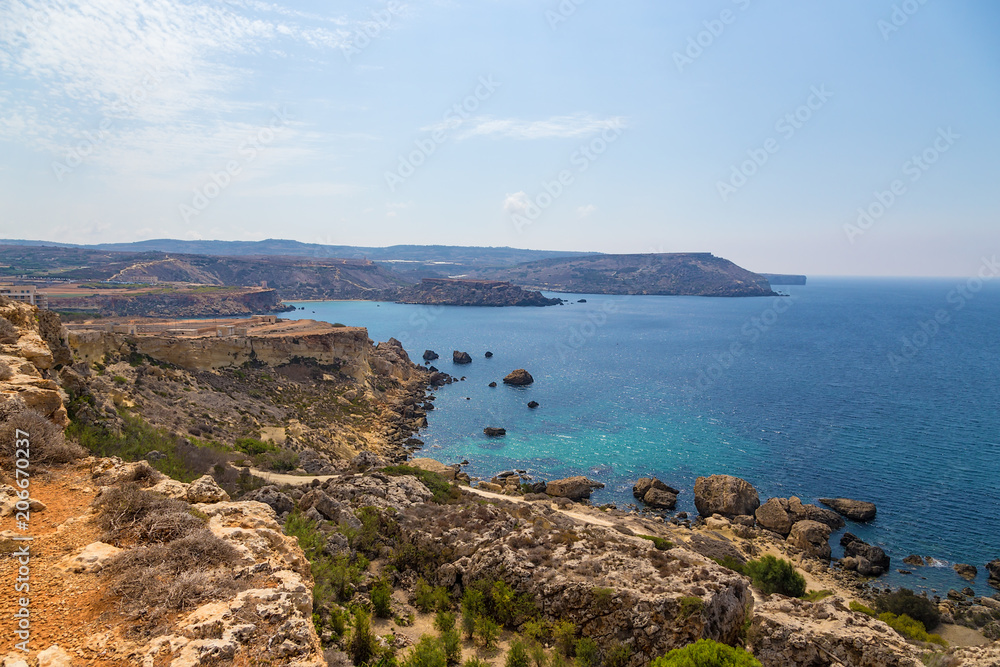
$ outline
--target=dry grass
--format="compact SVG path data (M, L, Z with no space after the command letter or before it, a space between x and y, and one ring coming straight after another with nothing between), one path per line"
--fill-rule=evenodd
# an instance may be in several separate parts
M105 491L94 503L99 512L98 524L104 532L101 540L117 546L134 543L163 542L177 539L204 527L204 522L189 513L188 503L142 490L136 483L132 482Z
M7 460L14 458L17 448L18 430L28 434L27 440L31 443L29 459L33 464L51 464L66 463L83 457L87 453L78 445L66 441L62 429L34 410L27 408L21 399L10 399L0 406L0 456Z

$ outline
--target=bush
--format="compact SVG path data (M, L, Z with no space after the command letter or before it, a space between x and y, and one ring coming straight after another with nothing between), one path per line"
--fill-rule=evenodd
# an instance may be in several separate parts
M522 639L514 639L511 643L505 661L505 667L531 667L531 660Z
M427 613L438 611L447 611L451 606L451 600L446 588L442 587L433 587L429 585L425 579L419 578L416 584L414 605L422 612Z
M467 638L471 640L474 636L476 619L485 613L485 604L483 598L482 592L471 587L467 587L463 592L463 597L461 602L462 620L462 626Z
M298 467L299 461L299 457L297 453L289 450L281 450L266 456L264 464L268 469L279 472L286 472L294 470Z
M13 370L10 365L5 362L0 361L0 381L8 380L14 375Z
M900 616L905 615L920 622L927 628L933 629L940 624L940 613L936 605L926 597L916 594L910 589L901 588L895 591L878 596L875 600L875 610L879 613L890 613Z
M402 667L447 667L447 658L445 650L440 641L428 635L423 635L402 663ZM356 661L355 664L361 664Z
M674 547L673 543L666 539L661 537L649 535L638 535L638 537L651 541L657 550L668 550Z
M803 595L801 599L812 602L815 602L835 594L832 590L825 589L817 591L812 590Z
M725 555L720 558L712 558L715 562L724 567L744 575L746 574L746 569L744 563L729 555Z
M702 598L695 596L686 596L678 599L679 607L679 618L683 621L694 615L700 615L704 607L704 602Z
M18 445L18 440L28 440L29 446L28 458L31 464L51 464L66 463L85 456L86 452L75 443L68 443L65 439L62 429L34 410L27 408L21 399L8 399L0 408L0 454L6 462L12 462L18 449L25 449ZM23 431L19 436L18 430Z
M487 616L480 616L475 619L475 633L478 637L484 650L491 650L496 648L500 632L500 626Z
M456 619L454 614L450 612L441 610L437 612L434 622L434 628L443 633L454 629L456 624Z
M255 456L267 453L278 452L279 448L271 443L265 442L255 438L246 437L237 439L234 444L234 448L238 451L242 452L251 456Z
M904 614L898 616L890 612L885 612L878 616L879 620L885 622L898 633L904 637L913 640L938 644L947 648L948 644L939 634L929 634L926 630L924 624Z
M384 579L379 579L372 588L370 596L376 618L387 618L391 617L392 586Z
M862 613L872 617L877 617L877 613L872 609L853 600L849 603L849 607L851 611Z
M761 667L761 663L745 650L733 647L708 639L703 639L680 649L676 649L652 661L651 667Z
M745 567L745 572L751 579L754 585L763 593L767 595L775 593L792 597L800 597L806 593L806 582L802 575L797 572L791 562L768 555L764 555L761 559L749 561Z
M626 667L632 655L632 648L630 645L621 643L616 641L611 646L606 652L604 663L604 667Z
M350 639L347 645L347 651L355 665L363 665L371 661L378 653L378 639L371 629L370 617L364 609L359 608L354 612L353 628Z
M552 632L555 646L559 653L566 657L572 657L576 646L576 635L577 629L575 624L569 621L560 621L553 625Z
M528 650L532 663L533 667L545 667L547 663L547 658L544 646L538 640L529 640ZM623 665L619 667L625 667Z
M578 667L596 667L599 661L599 650L595 642L587 636L576 642L575 650Z
M446 630L441 631L440 640L446 656L447 665L456 665L461 661L462 647L460 634L454 627L454 618L452 615L452 627Z
M126 545L132 542L168 542L204 528L204 521L190 514L188 503L143 490L133 481L117 487L110 487L93 503L99 513L97 521L103 532L102 541L118 546Z
M490 667L489 663L477 657L470 657L463 663L463 667Z

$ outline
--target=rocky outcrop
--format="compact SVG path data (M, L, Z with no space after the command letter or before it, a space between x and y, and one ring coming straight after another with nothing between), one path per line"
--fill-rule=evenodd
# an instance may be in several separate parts
M831 555L831 548L828 541L831 533L830 528L825 524L809 520L805 520L794 523L787 539L788 544L801 550L807 555L824 560L829 560Z
M739 478L727 475L715 475L708 477L697 477L695 485L695 505L700 515L704 517L709 517L717 513L727 517L732 517L740 515L752 515L760 505L759 497L755 488L747 482Z
M953 568L958 575L964 579L971 581L975 579L978 573L978 569L974 566L969 564L954 564Z
M506 435L506 429L499 427L485 427L483 431L486 436L491 437L500 437Z
M468 352L459 351L455 350L457 351L453 351L453 363L463 365L472 363L472 358Z
M132 291L111 296L98 293L72 297L54 297L49 301L52 308L72 310L78 309L95 310L103 317L217 317L272 313L290 309L281 305L281 298L275 289L224 287L213 289L205 285L196 290L172 287L153 288L148 291Z
M814 505L803 504L798 497L786 498L772 498L758 508L754 513L759 525L783 536L787 537L796 522L808 520L823 523L833 530L837 530L844 527L845 523L837 513L820 508Z
M422 356L423 360L428 361L432 361L438 359L439 355L435 352L431 350L425 350Z
M846 518L856 522L867 522L873 520L876 515L877 509L874 503L843 498L820 498L819 502L831 508L836 512Z
M527 407L530 409L535 409L539 407L539 403L536 401L531 401L527 403Z
M852 612L848 609L847 601L840 597L829 597L817 602L809 602L791 598L775 597L757 606L754 611L753 624L749 633L749 648L764 667L922 667L920 649L909 644L886 624L864 614Z
M988 580L990 585L1000 589L1000 559L996 559L986 564L986 568L988 573Z
M648 506L657 509L675 509L677 496L681 491L667 485L657 478L640 478L633 487L633 495Z
M912 566L917 567L921 567L925 565L924 559L920 555L911 554L903 558L903 563Z
M515 306L548 306L561 304L561 300L557 298L547 298L538 291L528 291L508 282L435 278L423 278L420 284L400 290L397 300L402 303L462 306L485 306L492 307Z
M890 559L880 547L866 543L848 531L841 539L840 543L844 548L845 562L841 562L846 569L852 570L856 569L862 576L879 576L887 572L890 567ZM855 563L853 565L848 559L854 559Z
M293 510L295 506L295 501L288 495L281 492L275 485L268 485L252 491L241 497L241 500L260 502L269 506L279 518L283 518Z
M33 306L8 300L0 297L0 319L6 332L0 345L0 402L15 397L21 400L27 408L38 412L59 426L66 427L69 422L64 402L64 395L58 383L58 373L56 367L69 361L69 352L61 341L58 320L54 314L39 310Z
M532 384L534 381L532 376L524 369L516 369L503 378L503 383L508 385L517 386L526 386Z
M575 476L558 480L549 481L546 486L546 493L551 496L567 498L571 500L577 501L590 498L593 490L604 488L605 484L588 479L583 476Z

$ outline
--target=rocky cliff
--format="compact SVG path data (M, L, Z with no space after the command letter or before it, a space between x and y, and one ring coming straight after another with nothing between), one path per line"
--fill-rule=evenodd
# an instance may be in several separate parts
M58 383L57 370L70 361L70 353L61 338L61 324L55 315L28 305L11 301L0 297L0 401L17 396L29 407L39 412L61 426L68 424L67 414L64 404L65 395Z
M285 309L276 290L255 288L187 287L164 286L156 288L145 288L107 295L96 293L83 296L54 296L50 298L50 305L52 309L95 313L103 317L201 317L234 316L277 312Z
M401 290L396 300L402 303L437 305L502 307L506 306L540 306L559 305L562 301L557 298L547 298L537 291L528 291L508 282L496 281L425 278L418 285Z

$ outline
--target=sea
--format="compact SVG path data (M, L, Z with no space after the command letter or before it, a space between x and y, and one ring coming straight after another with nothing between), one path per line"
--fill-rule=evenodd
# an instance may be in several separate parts
M893 562L884 584L938 593L971 585L978 594L991 594L984 563L1000 557L1000 281L973 279L810 278L806 286L776 286L784 297L736 298L554 294L569 302L562 306L517 308L456 307L351 301L293 303L300 309L284 315L366 327L374 342L397 338L417 364L426 348L440 354L434 365L462 380L436 390L421 454L450 464L467 460L467 473L484 479L513 468L544 480L583 474L607 485L593 494L593 504L613 503L623 508L635 502L630 491L637 477L654 476L681 490L676 509L694 515L693 486L698 475L727 474L747 479L766 498L797 496L809 504L821 497L845 497L873 501L878 507L877 519L867 524L848 523L846 530L886 550ZM501 378L517 368L527 369L535 379L529 387L505 386ZM972 584L954 574L953 563L973 563L980 571ZM909 553L934 557L939 565L913 568L901 562ZM472 364L453 365L452 351L468 351ZM490 439L482 431L489 426L506 428L506 437ZM841 554L839 531L830 538L835 557Z

